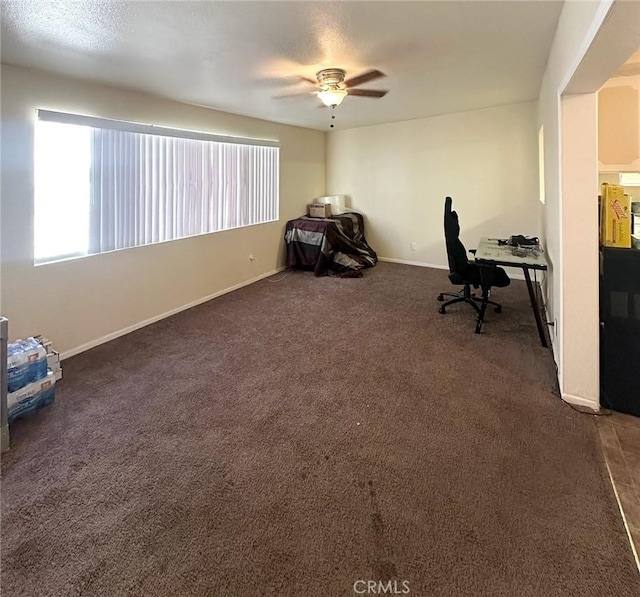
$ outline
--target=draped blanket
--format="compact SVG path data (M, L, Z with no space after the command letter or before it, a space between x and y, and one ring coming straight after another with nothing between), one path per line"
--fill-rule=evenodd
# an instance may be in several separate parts
M377 263L377 255L367 243L364 234L364 225L363 216L358 213L348 213L328 218L313 218L306 216L287 222L285 236L287 251L287 266L295 268L313 270L316 276L331 274L344 276L355 275L362 275L361 271L365 268L372 267Z

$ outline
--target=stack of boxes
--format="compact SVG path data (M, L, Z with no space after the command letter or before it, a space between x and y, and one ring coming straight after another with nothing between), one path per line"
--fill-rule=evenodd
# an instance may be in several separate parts
M629 196L625 194L623 186L604 183L602 184L600 230L600 240L603 246L610 247L631 248L631 206Z
M7 402L8 422L12 423L16 419L54 401L56 380L61 378L62 374L60 367L59 354L52 349L50 341L45 338L31 337L25 340L18 340L7 345L7 375L8 387Z

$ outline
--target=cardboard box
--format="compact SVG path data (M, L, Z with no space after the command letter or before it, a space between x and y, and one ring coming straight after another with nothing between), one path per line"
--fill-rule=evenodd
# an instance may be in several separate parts
M308 204L308 214L310 217L327 218L331 218L331 205L329 204L318 203Z
M604 183L601 185L602 191L602 199L613 198L622 198L624 195L624 188L619 185L613 185L608 183Z
M49 368L53 370L60 367L60 363L59 352L53 350L47 354L47 364Z
M48 353L51 352L52 348L52 341L47 338L40 335L33 336L45 349Z
M628 195L625 195L622 187L618 185L609 185L605 182L602 186L601 212L600 225L601 229L600 234L601 243L605 246L627 248L631 248L631 224L630 199Z
M345 213L348 211L346 205L346 195L332 195L330 196L322 196L315 199L313 203L329 204L331 207L331 212L332 216L340 215Z

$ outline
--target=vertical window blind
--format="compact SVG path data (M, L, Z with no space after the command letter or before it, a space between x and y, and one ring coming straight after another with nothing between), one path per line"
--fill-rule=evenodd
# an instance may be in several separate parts
M91 254L155 243L277 220L279 197L279 147L277 142L234 138L64 114L40 110L36 127L36 209L35 246L37 263L76 255ZM75 162L67 168L59 168L66 155ZM54 215L59 226L51 227L46 220ZM61 219L69 223L69 227L60 226ZM79 130L85 134L69 134Z

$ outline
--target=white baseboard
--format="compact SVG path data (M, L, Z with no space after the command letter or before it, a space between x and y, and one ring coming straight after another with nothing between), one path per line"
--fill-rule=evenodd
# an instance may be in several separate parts
M432 264L421 262L412 261L392 258L384 257L378 257L379 261L395 263L415 266L431 268L438 269L443 269L447 270L448 266Z
M502 267L508 270L508 274L509 278L518 280L525 281L525 277L520 268L514 268L506 266L507 267L503 266Z
M564 393L562 393L562 399L566 402L573 405L588 408L594 411L600 411L600 406L597 399L591 399L572 395Z
M578 406L585 407L598 412L601 408L601 406L599 398L595 399L576 396L562 392L561 392L563 400L573 405ZM557 337L552 327L551 329L553 330L550 334L552 356L556 366L556 371L558 384L558 388L562 388L563 381L559 365L558 354Z
M71 357L102 344L110 341L156 322L203 303L251 284L285 270L287 266L282 266L276 269L207 296L200 298L161 314L116 331L66 351L60 354L61 360Z
M549 335L551 346L552 355L554 362L556 366L556 370L559 371L560 370L559 359L559 355L558 353L559 349L557 339L557 335L556 331L554 327L549 326ZM545 308L544 312L545 320L548 321L548 317ZM558 377L559 387L561 387L561 379L559 374Z
M395 263L415 266L431 268L444 270L448 270L448 265L440 265L428 263L413 261L384 257L378 257L379 261ZM513 279L525 280L524 274L516 272L514 274L513 271L509 273L509 277Z

